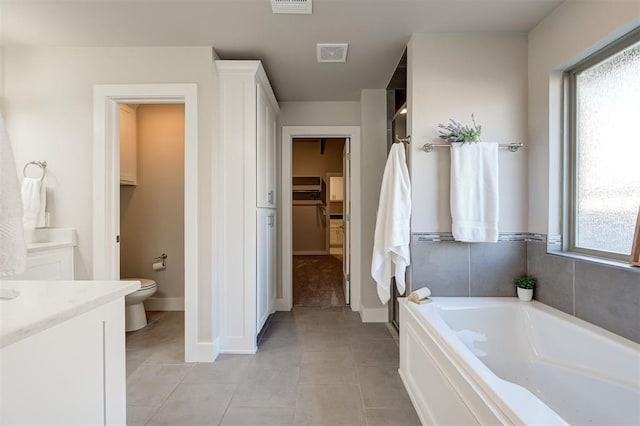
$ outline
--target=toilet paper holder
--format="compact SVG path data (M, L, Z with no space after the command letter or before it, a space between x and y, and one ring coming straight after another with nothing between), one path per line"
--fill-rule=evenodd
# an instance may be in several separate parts
M153 260L162 260L162 261L166 260L168 256L167 255L166 253L162 253L161 256L153 258L155 259Z

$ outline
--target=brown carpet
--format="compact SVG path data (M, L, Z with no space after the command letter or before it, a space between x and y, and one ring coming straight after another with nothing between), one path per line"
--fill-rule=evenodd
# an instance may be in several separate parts
M343 280L342 259L342 255L320 255L318 256L293 256L293 302L294 306L314 306L318 307L335 306L342 306L346 305L343 287Z

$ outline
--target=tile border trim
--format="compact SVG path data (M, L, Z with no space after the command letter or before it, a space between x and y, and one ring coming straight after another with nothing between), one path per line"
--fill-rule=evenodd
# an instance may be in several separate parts
M553 245L557 245L561 244L561 235L549 235L537 233L517 232L506 232L502 233L499 233L498 242L530 242L543 243ZM416 232L412 234L412 242L451 242L456 241L451 232Z

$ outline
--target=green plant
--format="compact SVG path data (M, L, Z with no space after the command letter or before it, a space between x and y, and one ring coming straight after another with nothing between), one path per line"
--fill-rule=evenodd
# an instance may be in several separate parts
M525 274L519 277L515 278L514 282L515 286L524 289L532 289L535 287L536 283L536 279L533 277Z
M443 129L438 132L440 133L439 137L444 140L451 143L460 142L464 143L471 142L477 142L480 140L481 130L481 126L476 124L473 113L471 116L473 122L473 126L463 125L461 123L451 119L448 125L440 124L439 123L438 128Z

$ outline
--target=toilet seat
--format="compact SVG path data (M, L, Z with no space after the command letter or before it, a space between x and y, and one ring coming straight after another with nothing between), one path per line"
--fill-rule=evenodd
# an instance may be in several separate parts
M142 278L124 278L121 280L126 281L140 281L141 283L141 287L138 291L139 291L151 288L156 286L156 282L154 280Z

